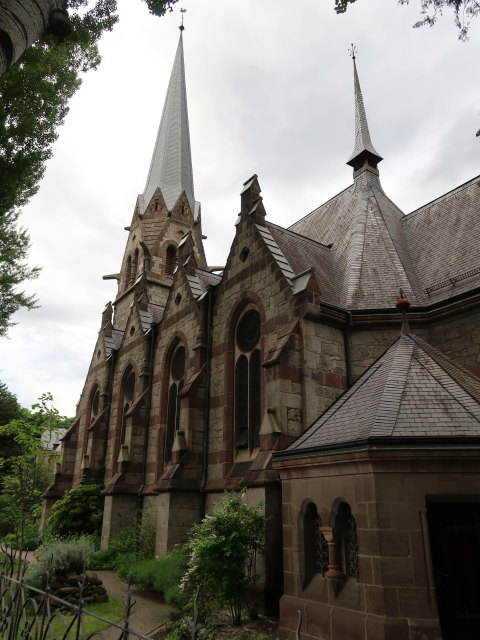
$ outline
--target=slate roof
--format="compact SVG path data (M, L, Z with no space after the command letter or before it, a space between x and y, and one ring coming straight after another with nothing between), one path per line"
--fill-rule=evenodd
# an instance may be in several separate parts
M397 290L402 288L414 306L425 306L480 287L480 175L406 216L386 195L377 176L367 170L355 179L353 184L291 226L289 230L326 245L331 244L331 269L338 292L338 304L346 309L392 308Z
M325 245L331 245L331 269L335 276L339 306L349 309L393 308L400 287L414 306L422 304L423 298L412 267L401 225L403 214L384 194L378 176L369 171L363 171L352 185L293 225L288 229Z
M256 225L256 227L277 264L290 285L292 284L292 279L295 275L290 264L270 232L269 227L261 225Z
M335 305L339 305L336 283L336 274L333 267L330 247L321 244L310 238L305 237L287 229L283 228L268 221L266 225L272 236L296 275L300 274L312 268L314 269L316 279L321 289L322 301Z
M109 357L113 349L118 349L121 343L124 334L124 330L112 329L112 336L104 335L104 341L106 356Z
M420 280L424 295L429 303L437 302L480 286L480 175L404 217L402 221L402 231L407 239L409 251Z
M139 309L139 315L142 326L143 331L145 332L149 330L153 322L159 322L163 317L165 307L152 303L148 303L148 309Z
M139 197L140 214L144 213L155 191L159 186L169 212L173 209L181 194L185 191L192 213L198 216L199 204L195 202L188 118L183 43L182 32L181 32L167 92L160 124L153 153L149 172L144 192Z
M453 362L422 339L412 334L402 336L301 436L285 450L286 454L298 453L313 454L315 450L328 450L341 444L352 446L361 443L373 444L390 439L398 444L403 439L421 439L480 437L480 379Z

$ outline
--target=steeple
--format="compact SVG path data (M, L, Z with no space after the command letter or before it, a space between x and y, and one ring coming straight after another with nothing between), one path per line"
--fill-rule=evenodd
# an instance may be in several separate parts
M355 144L353 152L347 164L352 166L356 172L367 165L372 169L377 170L377 164L383 159L374 148L370 136L358 75L356 65L355 46L352 44L351 56L353 61L354 73L355 123Z
M180 29L180 36L168 88L160 124L156 140L146 185L143 193L139 197L140 214L144 213L156 189L160 189L168 210L172 210L184 190L193 216L195 209L195 204L187 104L184 59L183 46L183 23Z

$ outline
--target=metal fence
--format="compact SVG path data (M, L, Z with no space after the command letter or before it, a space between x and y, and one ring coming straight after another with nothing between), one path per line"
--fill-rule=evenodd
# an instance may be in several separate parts
M19 570L18 560L13 556L6 556L0 565L0 640L87 640L95 636L105 640L107 628L88 634L86 627L87 617L95 618L108 626L108 639L121 640L150 640L152 639L130 628L129 624L131 611L136 601L132 598L130 583L123 598L124 614L121 622L113 622L87 610L85 600L86 575L84 574L78 584L78 604L72 604L54 595L49 589L53 574L47 575L47 584L45 590L32 587L25 582L26 563L22 563Z

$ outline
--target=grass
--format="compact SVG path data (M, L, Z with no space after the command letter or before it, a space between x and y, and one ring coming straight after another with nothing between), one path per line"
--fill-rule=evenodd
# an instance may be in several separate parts
M124 616L125 609L123 604L119 600L111 599L104 603L92 603L87 606L87 610L112 622L119 622ZM111 625L88 615L84 615L83 619L87 637L91 634L106 628ZM64 621L59 617L55 617L52 622L51 629L55 637L62 637L66 629ZM76 624L75 622L69 633L68 638L75 639L76 631ZM66 615L67 626L72 620L73 615Z

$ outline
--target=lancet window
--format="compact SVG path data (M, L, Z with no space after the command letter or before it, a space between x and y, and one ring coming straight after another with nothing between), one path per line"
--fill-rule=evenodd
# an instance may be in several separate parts
M135 396L135 391L136 377L134 371L130 368L127 372L124 378L123 389L122 414L120 443L124 445L126 438L126 415L131 407Z
M176 249L173 245L169 245L166 250L165 267L165 273L168 275L172 275L175 269L176 263Z
M99 389L98 385L95 385L92 391L91 397L90 406L89 425L93 423L97 417L99 413L100 403L100 396Z
M178 396L184 385L185 363L186 354L185 347L180 343L175 349L170 360L167 411L165 454L165 461L171 460L172 454L172 450L176 432L178 431L180 423L180 400Z
M260 315L257 309L250 307L242 315L237 324L235 334L235 362L234 377L235 411L234 416L235 448L240 449L252 449L260 445L261 400L261 370L260 365L261 361L259 345L261 333L261 322Z
M339 556L339 563L346 577L353 577L359 579L358 543L356 522L350 507L346 502L342 502L339 506L337 515L335 521L335 535L337 543L337 552Z
M305 580L305 584L308 583L315 573L319 573L323 576L328 570L328 545L325 537L321 530L322 522L317 510L316 506L312 501L306 506L303 522L304 544Z

